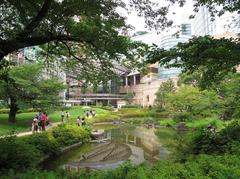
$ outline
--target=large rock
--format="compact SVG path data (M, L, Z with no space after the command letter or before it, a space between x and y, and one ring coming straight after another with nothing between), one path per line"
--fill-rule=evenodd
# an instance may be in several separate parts
M186 123L185 122L181 122L176 126L178 127L176 127L178 131L186 131L187 130Z

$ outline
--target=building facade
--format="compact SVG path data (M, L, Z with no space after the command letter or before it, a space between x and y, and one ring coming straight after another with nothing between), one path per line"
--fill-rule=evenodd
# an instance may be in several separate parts
M176 83L178 76L181 72L181 69L177 68L165 68L157 63L148 65L148 70L147 74L142 74L135 72L136 73L131 73L126 76L124 80L125 82L120 91L120 93L124 94L129 93L134 93L133 103L136 104L147 107L148 106L153 106L156 98L156 93L162 83L170 79ZM191 37L191 24L184 24L180 25L180 29L178 29L174 32L162 34L158 39L158 43L157 44L160 48L169 49L175 46L180 42L187 42ZM148 36L145 34L142 40L144 43L144 39ZM133 39L138 41L142 37L135 38Z
M211 36L224 33L226 32L230 32L239 33L240 29L240 14L236 13L231 13L227 12L221 16L219 17L220 16L211 17L211 15L207 7L205 6L201 6L195 16L192 22L192 27L193 31L192 35L196 36L200 36L211 35Z

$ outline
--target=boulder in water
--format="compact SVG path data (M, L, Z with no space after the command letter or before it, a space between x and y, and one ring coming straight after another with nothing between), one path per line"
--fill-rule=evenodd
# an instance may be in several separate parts
M180 122L177 126L177 130L180 131L186 131L187 130L186 123L184 122Z

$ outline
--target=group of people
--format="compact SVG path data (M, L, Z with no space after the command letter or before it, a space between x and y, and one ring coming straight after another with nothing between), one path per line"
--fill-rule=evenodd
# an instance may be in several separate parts
M50 125L50 120L49 122L48 116L46 112L39 111L39 112L35 117L33 120L32 125L32 132L35 133L39 131L44 131L46 130L46 126ZM86 125L85 117L86 118L96 117L94 116L96 115L95 111L91 110L86 110L88 111L84 111L83 117L81 119L79 115L77 118L77 126L82 126ZM62 109L61 116L61 121L64 122L64 117L66 116L67 121L70 117L70 113L68 111L64 112Z
M88 111L84 111L83 117L81 119L79 115L77 118L77 126L82 126L86 125L85 117L86 118L90 118L88 117L92 118L90 117L95 117L96 114L95 111L91 110L90 111L86 110Z
M46 130L46 126L50 125L50 122L48 116L46 112L39 111L39 112L35 117L33 120L32 125L32 132L35 133L41 130L44 131Z

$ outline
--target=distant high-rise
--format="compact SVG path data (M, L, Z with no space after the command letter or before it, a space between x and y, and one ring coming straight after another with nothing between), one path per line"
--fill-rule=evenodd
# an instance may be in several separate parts
M179 29L176 33L163 35L160 42L159 46L167 50L174 47L175 46L179 43L183 43L188 41L191 37L191 24L186 23L180 25L180 31ZM159 66L158 71L158 75L159 79L164 79L175 78L181 73L181 69L179 68L164 68L163 66Z
M193 31L192 35L197 36L214 35L223 33L228 32L234 32L236 33L240 31L240 15L236 13L226 13L219 17L217 15L214 20L213 18L212 18L208 9L206 6L201 6L195 16L192 22L192 27Z
M181 24L181 35L184 35L191 36L192 34L191 24L189 23L184 23L186 24Z

